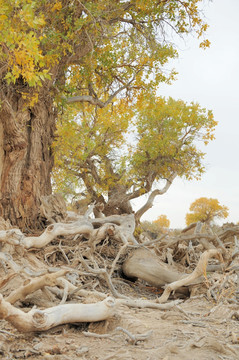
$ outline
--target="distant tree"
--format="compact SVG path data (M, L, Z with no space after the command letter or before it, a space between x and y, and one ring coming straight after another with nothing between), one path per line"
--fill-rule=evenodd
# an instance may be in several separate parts
M162 215L159 216L154 222L154 223L158 225L162 228L169 228L170 224L170 220L166 217L168 216L162 214Z
M206 144L214 138L214 131L216 124L212 112L200 107L196 102L188 104L180 100L160 98L148 90L148 94L144 94L133 104L129 108L125 99L115 101L113 108L108 107L95 111L88 105L84 104L84 111L79 108L75 114L72 109L65 113L58 128L57 138L54 144L55 154L54 185L57 190L67 195L82 192L89 194L92 202L104 204L104 215L129 213L133 212L131 201L145 194L149 194L147 201L135 214L137 221L152 206L156 196L164 194L171 185L176 176L188 179L199 178L204 171L204 167L202 162L204 154L197 146L199 139Z
M150 237L151 239L155 239L163 233L162 230L162 229L156 222L152 221L143 220L145 221L141 221L140 226L136 228L139 229L141 233L145 233L147 237Z
M217 219L223 218L227 218L229 214L227 206L221 205L217 199L202 197L193 202L190 207L190 213L186 213L186 224L189 225L194 222L196 222L200 221L208 224Z

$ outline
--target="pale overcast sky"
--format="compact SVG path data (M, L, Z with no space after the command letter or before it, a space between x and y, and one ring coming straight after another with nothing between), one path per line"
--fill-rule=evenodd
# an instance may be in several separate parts
M238 164L239 148L239 123L238 119L239 97L239 24L238 18L239 14L239 0L215 0L209 3L205 2L204 13L210 27L208 31L208 38L211 42L211 47L207 50L200 49L198 39L193 39L188 42L179 45L179 59L173 62L173 66L178 72L177 80L171 85L160 85L159 94L166 97L170 96L176 99L181 99L187 102L193 101L208 109L212 109L218 125L216 131L216 139L205 148L206 156L204 162L206 166L206 172L203 176L201 181L190 181L176 179L166 194L157 197L153 208L145 214L142 220L154 220L161 214L166 214L171 223L169 227L180 228L185 227L185 216L189 209L191 203L196 199L202 197L209 197L218 199L221 205L226 205L229 209L229 217L222 222L239 222L239 168ZM139 203L135 201L136 208Z

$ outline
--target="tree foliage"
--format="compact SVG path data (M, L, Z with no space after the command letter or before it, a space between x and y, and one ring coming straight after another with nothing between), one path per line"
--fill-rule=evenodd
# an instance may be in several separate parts
M170 224L170 220L168 219L166 215L163 214L159 216L154 222L154 223L158 225L162 228L169 228Z
M196 147L196 141L201 140L206 144L214 137L213 133L216 124L211 111L207 111L195 103L187 104L180 100L166 99L158 97L151 93L142 95L135 104L129 107L124 99L119 100L112 108L108 107L94 111L88 106L84 106L83 110L77 109L77 115L70 112L65 114L58 129L58 137L55 143L56 163L54 174L55 184L59 190L66 194L77 192L83 186L91 196L92 201L99 201L109 204L118 193L117 202L119 206L119 197L126 213L126 203L131 200L151 191L153 186L161 181L178 176L190 179L194 177L199 178L204 170L202 162L204 153Z
M57 178L63 174L68 178L64 181L73 189L79 186L79 178L89 191L94 190L93 198L98 198L99 188L112 200L112 194L121 194L120 187L127 196L122 198L122 211L129 212L129 200L149 191L154 181L167 177L167 188L175 174L189 178L202 171L200 160L201 156L192 144L190 136L184 135L191 144L184 143L183 127L177 125L174 136L172 114L163 121L167 130L164 134L154 125L158 137L166 139L157 145L155 140L148 155L146 147L151 136L143 105L149 110L151 101L164 104L160 108L168 107L168 101L154 97L160 82L171 82L175 76L174 70L168 71L165 67L169 60L178 56L172 33L184 37L192 33L202 40L199 46L206 47L210 44L204 37L207 26L200 11L203 0L189 0L185 2L177 0L103 0L88 1L84 0L0 0L0 75L1 85L0 98L2 109L0 115L7 144L2 151L4 162L1 189L4 209L0 212L5 218L10 217L17 223L22 219L23 225L33 212L36 220L41 197L49 194L51 190L50 177L53 162L52 142L56 117L62 122L63 129L59 136L65 132L65 155L59 141L55 148L60 154L56 163L59 167ZM131 126L137 129L137 144L126 148L123 144ZM206 129L205 117L210 118L193 104L190 111L202 116L203 124L202 128ZM199 129L199 125L189 125L189 132ZM170 146L170 155L166 155L163 146ZM17 183L11 181L14 174L18 174ZM37 152L31 141L38 145ZM154 109L155 116L162 116ZM188 146L189 156L184 150ZM66 172L67 165L72 172ZM48 180L41 179L41 173ZM67 151L70 144L73 150ZM24 171L24 164L29 168ZM115 181L118 187L112 186ZM155 171L159 165L160 171ZM167 131L171 133L168 138Z
M227 218L229 214L228 209L228 207L221 205L217 199L202 197L193 202L190 206L190 213L186 213L186 224L189 225L192 223L200 221L201 222L206 223L210 223L216 219L222 219Z
M63 96L67 98L71 97L71 101L87 101L101 107L109 103L120 90L136 95L141 87L153 88L160 82L172 79L173 73L166 75L161 71L168 59L177 56L177 50L167 41L170 28L182 35L195 31L198 37L202 37L207 28L201 16L199 6L201 0L192 0L185 2L174 0L163 1L145 0L123 1L110 0L89 2L84 0L57 0L53 1L45 0L32 1L26 0L0 0L0 39L1 77L5 79L9 85L20 82L26 85L18 90L24 97L32 97L36 100L41 87L45 85L52 91L50 95L61 101ZM208 42L203 39L201 46L208 46ZM29 92L29 87L35 88L34 94Z

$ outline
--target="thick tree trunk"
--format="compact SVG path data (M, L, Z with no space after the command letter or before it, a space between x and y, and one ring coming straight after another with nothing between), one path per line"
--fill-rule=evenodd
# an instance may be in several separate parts
M115 215L129 214L133 213L133 210L127 195L127 188L120 184L116 184L118 185L113 186L111 190L108 193L108 200L104 208L104 213L106 216Z
M8 93L1 93L0 124L0 215L5 219L9 219L13 225L16 225L24 230L28 228L42 228L39 219L39 209L42 196L49 195L51 192L50 174L53 166L53 159L51 146L55 127L55 118L52 103L44 98L39 98L38 102L30 108L26 106L26 101L15 91L10 92L8 87Z

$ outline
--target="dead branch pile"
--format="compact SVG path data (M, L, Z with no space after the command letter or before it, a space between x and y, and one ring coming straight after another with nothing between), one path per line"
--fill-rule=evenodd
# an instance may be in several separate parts
M213 302L239 303L238 283L239 266L238 262L239 244L237 237L239 226L232 226L214 234L211 228L202 229L202 224L198 223L188 231L183 231L178 235L166 234L157 239L153 240L141 236L137 240L134 235L135 227L134 215L113 215L108 217L92 218L93 206L91 206L84 216L74 217L63 222L51 223L42 234L27 236L18 229L11 228L10 224L1 220L0 241L1 245L0 260L1 281L0 308L0 318L7 321L20 331L26 332L37 331L44 331L58 325L68 323L85 322L89 323L107 319L115 314L119 306L156 308L160 310L169 309L186 297L202 293Z

